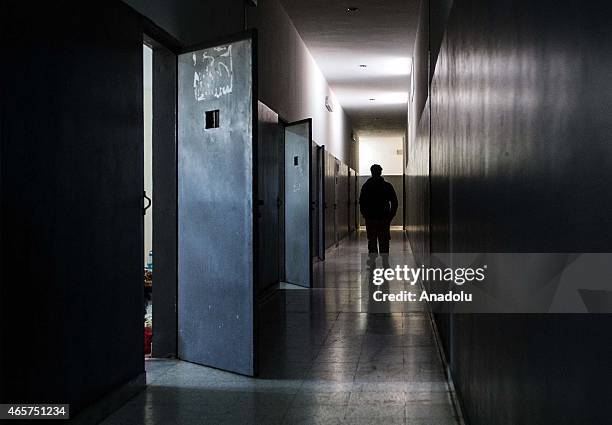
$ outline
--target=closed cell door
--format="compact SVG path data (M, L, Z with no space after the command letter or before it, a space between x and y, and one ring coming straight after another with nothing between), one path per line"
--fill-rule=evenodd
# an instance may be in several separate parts
M317 215L316 213L317 220L315 225L317 234L316 255L320 260L325 260L325 212L324 208L325 204L324 189L324 155L325 151L323 146L316 146L316 160L314 161L317 165L313 168L313 172L316 172L316 203Z
M285 204L284 212L285 222L285 278L286 282L305 287L311 287L312 267L312 233L311 229L313 212L312 205L311 179L312 133L312 121L309 119L287 124L285 128Z
M355 181L356 171L349 167L348 185L349 197L348 203L349 201L348 210L349 208L348 221L348 225L349 233L355 232Z
M256 374L255 351L256 347L254 294L257 287L256 210L255 151L254 125L257 121L254 65L255 49L251 37L241 36L224 43L186 51L178 56L178 338L178 356L187 361L247 375Z
M340 161L338 161L338 174L336 191L337 189L337 209L338 231L338 239L340 240L347 236L349 232L349 176L349 167Z
M324 161L324 206L325 228L325 247L328 248L332 246L336 243L335 203L336 202L335 193L335 157L325 150Z

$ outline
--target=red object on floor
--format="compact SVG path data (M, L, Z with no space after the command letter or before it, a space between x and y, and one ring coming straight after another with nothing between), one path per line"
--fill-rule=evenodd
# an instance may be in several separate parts
M151 354L152 334L152 328L148 327L144 327L144 354Z

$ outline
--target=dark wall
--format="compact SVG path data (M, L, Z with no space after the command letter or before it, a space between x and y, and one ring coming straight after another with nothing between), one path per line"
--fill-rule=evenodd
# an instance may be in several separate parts
M611 34L612 10L607 2L455 0L435 63L430 96L420 125L431 107L431 136L425 131L411 143L408 169L430 171L431 250L463 252L608 252L612 246L612 198L605 195L612 176L612 92L607 88L612 69ZM599 424L609 422L608 403L612 395L607 379L612 373L611 315L536 316L456 315L437 317L450 367L470 424ZM410 240L419 252L425 237L413 232ZM427 222L420 219L417 207L412 213L411 229ZM424 152L431 148L431 158Z
M410 117L409 122L410 131L409 132L411 139L415 136L428 95L429 51L429 0L421 0L419 15L419 19L413 52L413 91L409 108Z
M1 337L0 392L1 402L70 402L71 414L143 372L143 195L142 31L137 17L123 3L109 2L94 10L82 3L56 2L33 5L10 1L2 3L2 113L1 130L2 274L0 280Z
M429 178L429 157L430 153L429 136L429 98L430 84L436 64L438 54L445 30L446 25L452 6L453 0L421 0L416 38L412 56L413 60L413 67L412 92L408 107L408 129L405 141L406 165L404 176L405 219L404 226L410 237L413 250L423 261L429 245L429 207L430 201Z
M432 79L443 38L448 20L454 0L437 0L431 1L427 0L423 0L424 5L426 2L429 6L428 35L428 44L430 60L429 67L429 79Z
M429 166L430 148L429 138L430 128L430 115L429 102L427 101L421 117L415 134L408 144L408 164L404 175L405 179L406 191L407 221L406 226L408 235L410 239L411 247L417 261L423 262L427 260L427 256L429 252L430 236L430 219L429 215L430 199L430 170Z
M150 19L156 24L167 31L187 46L216 39L220 37L239 32L245 29L245 14L246 0L225 0L221 2L190 0L122 0L140 13Z
M607 89L607 80L612 70L611 34L605 29L612 17L612 9L598 1L585 5L572 2L496 2L494 6L486 1L472 2L456 2L441 51L432 86L432 184L438 185L438 180L452 182L451 198L454 249L550 252L592 252L609 250L612 246L612 198L603 195L612 176L612 118L609 113L612 108L612 92Z
M404 173L404 205L406 209L404 227L409 237L412 249L417 259L423 262L429 236L429 118L427 103L429 92L429 18L430 0L421 0L420 5L417 31L412 56L413 64L412 87L408 107L408 128L404 149L406 161Z

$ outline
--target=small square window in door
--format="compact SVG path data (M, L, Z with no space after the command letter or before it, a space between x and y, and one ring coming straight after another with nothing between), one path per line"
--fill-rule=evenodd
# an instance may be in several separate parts
M209 111L205 111L205 129L209 129L218 128L219 126L219 110L213 110Z

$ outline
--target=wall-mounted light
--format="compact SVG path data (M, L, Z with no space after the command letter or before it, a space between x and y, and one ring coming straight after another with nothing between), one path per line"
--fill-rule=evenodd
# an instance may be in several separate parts
M357 7L348 7L347 10L348 13L353 13L358 11L360 9Z
M326 109L330 112L333 112L333 106L332 101L329 96L326 96L325 99L325 105Z
M370 98L369 101L374 101L377 99L374 98Z
M363 68L367 68L367 65L365 64L360 64L359 67Z

